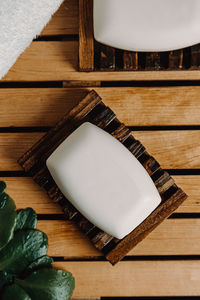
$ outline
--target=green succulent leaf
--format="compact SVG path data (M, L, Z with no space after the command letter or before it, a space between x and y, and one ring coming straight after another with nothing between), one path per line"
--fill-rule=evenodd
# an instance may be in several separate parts
M0 292L4 286L12 283L13 281L13 276L8 273L4 271L0 271Z
M17 284L21 286L30 296L32 300L65 300L69 299L72 295L75 285L75 281L71 273L59 270L45 268L40 270L35 271L28 277L24 280L16 280Z
M51 257L47 256L42 256L44 257L39 258L35 261L30 264L26 269L24 273L24 275L25 277L27 273L28 274L32 273L32 272L42 268L52 268L53 259Z
M17 215L17 219L15 229L15 231L23 229L35 229L37 224L37 215L35 211L31 208L26 208L28 209L20 210Z
M6 183L4 181L0 181L0 194L4 193L4 192L6 188Z
M1 300L13 300L15 299L20 300L31 300L31 299L27 293L19 286L17 284L13 284L9 286L7 286L3 291Z
M5 193L4 192L6 186L4 182L1 181L0 184L0 250L12 239L14 232L17 214L16 211L16 207L14 201Z
M26 269L28 265L40 257L46 255L48 246L48 241L47 236L43 233L37 230L21 230L16 233L14 237L0 252L0 271L6 271L14 275L18 275Z

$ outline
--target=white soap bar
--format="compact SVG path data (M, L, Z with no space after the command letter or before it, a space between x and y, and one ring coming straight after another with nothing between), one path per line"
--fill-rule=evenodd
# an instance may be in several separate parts
M118 48L133 51L167 51L181 48L193 45L200 42L200 0L94 0L94 35L96 40L104 44Z
M52 154L47 160L46 164L53 178L60 189L67 199L92 223L107 233L117 238L121 239L134 229L160 204L161 200L160 196L152 180L144 168L125 146L105 131L90 123L86 122L73 132Z

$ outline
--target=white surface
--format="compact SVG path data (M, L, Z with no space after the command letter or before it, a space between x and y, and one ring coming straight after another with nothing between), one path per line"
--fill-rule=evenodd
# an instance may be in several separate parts
M102 230L115 237L121 239L129 233L135 228L158 206L161 201L160 196L153 182L147 172L134 156L117 140L101 129L92 124L86 122L70 135L54 152L47 160L47 166L56 183L62 192L81 213L91 222Z
M200 0L94 0L94 33L96 40L107 45L118 48L136 51L164 51L177 49L192 45L200 42Z
M50 19L52 15L59 7L63 0L0 0L0 79L7 73L10 68L15 62L18 57L25 49L37 35L39 35L42 30L47 23Z

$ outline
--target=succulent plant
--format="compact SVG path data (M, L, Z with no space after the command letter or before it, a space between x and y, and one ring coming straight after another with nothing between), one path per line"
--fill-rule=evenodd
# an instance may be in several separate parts
M24 300L66 300L70 298L73 292L75 285L75 281L71 273L65 271L53 269L52 264L53 261L51 257L47 256L48 240L46 234L36 229L37 219L37 215L32 208L16 211L16 207L14 202L10 196L5 193L6 184L4 182L0 182L0 299L5 300L13 299Z

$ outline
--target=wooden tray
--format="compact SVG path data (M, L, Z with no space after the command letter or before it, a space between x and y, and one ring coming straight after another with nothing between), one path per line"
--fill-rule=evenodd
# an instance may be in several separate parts
M93 33L93 0L79 0L79 70L91 72L92 71L142 71L147 70L151 71L156 70L184 70L186 69L195 70L200 68L200 44L180 50L164 52L135 52L119 50L99 43L94 40Z
M19 164L23 167L25 171L29 173L38 184L46 190L50 198L61 205L67 220L71 220L75 222L85 235L89 238L96 248L103 252L106 257L112 264L116 264L120 260L136 245L142 240L158 225L176 209L187 197L185 193L178 187L168 173L162 170L158 162L151 156L147 152L142 144L131 135L131 131L117 119L115 114L109 107L105 106L98 95L94 90L87 94L85 98L67 114L65 115L63 119L19 159ZM148 172L154 182L156 187L162 198L162 202L150 216L134 230L122 240L114 238L93 225L77 211L69 201L63 195L52 178L46 166L46 160L57 147L78 127L86 121L93 123L111 134L127 147L131 152L140 162Z

